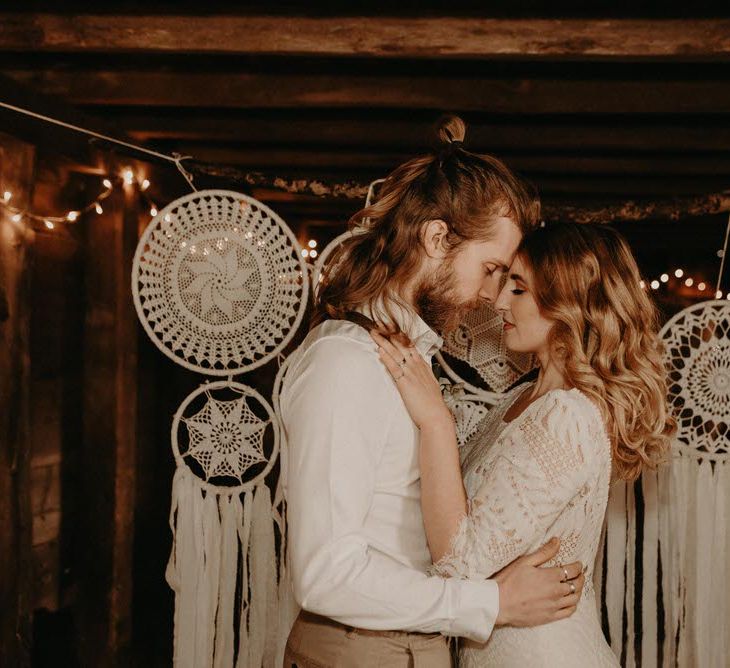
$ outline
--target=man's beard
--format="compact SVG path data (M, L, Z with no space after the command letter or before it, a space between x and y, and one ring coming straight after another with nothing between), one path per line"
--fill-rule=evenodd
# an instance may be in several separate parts
M430 327L441 334L446 334L454 330L469 312L484 306L481 299L462 301L458 299L452 262L446 261L435 274L424 279L416 289L414 300L420 316Z

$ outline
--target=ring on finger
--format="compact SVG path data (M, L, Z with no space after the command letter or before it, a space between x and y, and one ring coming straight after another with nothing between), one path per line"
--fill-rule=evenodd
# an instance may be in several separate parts
M569 583L569 584L571 588L571 595L575 594L576 592L576 587L574 583L572 582Z
M569 574L566 567L565 569L563 566L563 573L564 577L562 581L566 583L569 579Z

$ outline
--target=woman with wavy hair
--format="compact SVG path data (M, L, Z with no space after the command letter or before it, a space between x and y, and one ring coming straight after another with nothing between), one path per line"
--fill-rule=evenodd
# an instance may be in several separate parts
M430 369L412 354L407 340L371 333L380 348L380 357L392 375L414 421L420 428L421 505L434 573L462 579L488 579L510 562L556 535L562 540L556 563L580 560L586 565L586 584L574 616L535 628L499 627L485 645L466 641L460 651L461 666L618 666L618 662L603 637L591 581L612 479L635 480L645 468L655 468L664 457L674 425L666 403L666 379L661 359L656 308L641 287L637 265L624 238L609 226L558 223L536 230L523 239L495 305L504 318L505 343L512 351L535 354L540 366L536 381L513 388L488 415L477 434L462 448L460 465L453 421Z

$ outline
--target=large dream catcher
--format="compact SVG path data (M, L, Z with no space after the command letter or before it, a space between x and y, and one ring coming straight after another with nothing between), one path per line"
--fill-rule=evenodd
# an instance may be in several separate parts
M666 323L660 333L665 348L664 359L669 373L668 402L677 423L669 463L657 472L643 472L639 485L616 483L609 498L604 549L600 550L596 585L603 601L612 647L618 655L625 653L626 665L725 666L730 650L726 621L730 615L730 532L727 525L730 509L730 303L726 300L700 302L679 312Z
M279 612L278 587L284 566L281 516L274 508L265 479L276 462L280 444L280 429L272 406L252 388L233 380L233 376L251 371L277 356L292 338L302 319L308 296L308 278L297 240L283 221L265 205L239 192L211 190L190 194L168 205L154 217L140 240L133 263L132 289L138 316L147 334L163 353L187 369L223 379L205 383L184 399L173 420L171 439L176 464L170 517L173 545L166 576L175 593L174 666L179 667L274 666Z

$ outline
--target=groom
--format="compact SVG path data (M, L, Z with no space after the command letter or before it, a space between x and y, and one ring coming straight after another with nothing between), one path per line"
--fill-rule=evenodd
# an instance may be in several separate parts
M446 636L463 636L479 642L487 641L495 625L532 626L551 622L573 612L583 588L582 564L538 568L558 554L557 540L515 561L490 580L445 579L427 574L431 562L421 514L418 455L419 435L388 372L381 363L367 330L375 322L404 332L428 362L442 343L439 334L454 328L466 312L496 299L503 271L510 265L522 236L535 224L539 206L524 186L499 160L466 152L458 141L451 141L434 155L413 159L395 170L386 180L374 205L358 213L352 221L366 220L368 230L345 241L318 293L315 326L292 357L281 397L281 410L289 451L286 486L291 567L295 598L303 609L289 634L284 667L337 666L449 667L450 657ZM574 584L577 592L571 597L566 579Z

